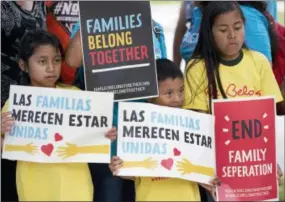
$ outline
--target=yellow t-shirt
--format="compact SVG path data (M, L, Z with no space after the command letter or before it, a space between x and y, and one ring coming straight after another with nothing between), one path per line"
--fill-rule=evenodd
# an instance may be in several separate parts
M276 103L283 100L279 87L275 78L270 64L266 57L260 53L248 50L243 50L243 58L239 63L233 66L226 66L220 63L219 69L222 86L228 99L247 97L266 96L275 96ZM184 108L188 109L209 111L208 83L206 71L203 60L200 60L188 70L189 66L192 62L191 60L187 66L185 85L185 97ZM220 91L218 91L218 98L222 98Z
M23 161L17 161L16 182L19 201L93 201L93 187L92 180L88 166L88 164L84 163L56 163L52 164L27 162ZM59 84L55 87L57 88L73 90L79 90L77 87L64 85ZM2 112L8 111L8 100L3 107Z
M170 178L155 178L145 177L135 178L136 194L136 201L200 201L200 195L198 185L197 183L184 180L180 179Z

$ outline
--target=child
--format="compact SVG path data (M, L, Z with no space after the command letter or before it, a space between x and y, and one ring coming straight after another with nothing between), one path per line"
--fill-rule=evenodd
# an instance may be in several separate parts
M93 197L93 187L91 178L87 163L57 163L53 164L18 161L17 163L16 180L19 201L92 201ZM58 81L61 70L61 62L63 53L60 43L56 37L46 32L47 31L35 30L37 31L28 32L22 39L20 44L19 59L19 67L23 70L20 84L40 87L59 88L64 89L77 90L77 87L63 85L59 84ZM8 100L3 109L1 124L1 134L11 131L14 121L10 112L7 112L8 108ZM112 140L112 128L108 133L108 137Z
M193 58L187 65L185 85L185 99L184 108L211 113L211 103L212 99L223 98L231 99L245 97L270 96L274 96L277 103L282 101L282 96L277 83L275 79L269 62L263 54L246 49L244 43L244 25L245 19L237 2L226 1L224 2L216 2L212 1L206 6L203 15L199 38L197 46L193 54ZM278 179L282 175L278 167Z
M172 179L172 178L153 180L149 177L139 177L135 178L136 188L136 201L200 201L200 198L198 184L194 182L178 179ZM157 65L157 73L159 85L159 97L148 100L154 104L171 107L180 108L183 106L184 98L184 86L183 75L180 69L172 62L166 59L158 59L156 63ZM117 175L118 171L124 162L118 157L113 157L109 166L113 174Z

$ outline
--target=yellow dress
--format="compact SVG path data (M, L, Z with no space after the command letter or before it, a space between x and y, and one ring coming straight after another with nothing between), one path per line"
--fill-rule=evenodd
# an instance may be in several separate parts
M87 163L54 163L50 164L46 163L37 163L21 161L17 161L16 178L16 182L19 201L93 201L93 186L90 172ZM56 88L75 90L77 90L77 88L73 86L57 85ZM3 108L1 112L6 112L8 109L8 100Z
M197 183L180 179L172 178L157 178L143 177L135 178L136 194L136 201L200 201L200 195L198 185Z

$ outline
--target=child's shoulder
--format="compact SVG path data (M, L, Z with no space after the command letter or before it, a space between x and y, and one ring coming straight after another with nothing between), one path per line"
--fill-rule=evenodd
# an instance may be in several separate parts
M265 55L257 51L246 49L244 49L243 52L245 56L252 58L255 60L262 61L262 62L267 61L268 61L268 60Z
M205 69L205 63L203 59L191 59L187 64L186 70L186 74L188 73L192 73L196 72L199 73L203 73Z
M78 87L71 85L60 83L59 82L56 86L56 88L62 89L73 90L80 90Z

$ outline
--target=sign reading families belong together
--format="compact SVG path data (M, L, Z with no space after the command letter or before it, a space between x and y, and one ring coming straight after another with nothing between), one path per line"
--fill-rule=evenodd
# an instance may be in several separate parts
M17 86L12 85L10 89L9 109L16 122L11 132L8 132L5 137L3 153L3 158L14 160L18 160L34 162L91 162L106 163L110 161L110 141L104 135L106 131L112 127L113 99L113 94L109 93L91 92L86 92L74 90Z
M84 58L86 89L90 91L110 92L114 92L115 96L115 100L125 100L139 98L154 97L158 95L156 70L155 69L155 61L152 34L152 23L150 7L150 2L139 1L130 2L112 1L112 3L103 1L79 1L80 11L80 16L82 39Z
M124 167L120 170L119 175L124 176L139 176L162 177L172 177L205 183L209 183L214 174L214 133L213 128L214 120L213 116L188 110L178 109L142 103L119 103L118 141L117 154L124 162Z

